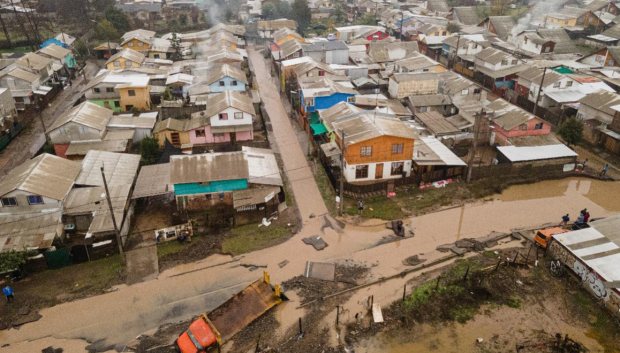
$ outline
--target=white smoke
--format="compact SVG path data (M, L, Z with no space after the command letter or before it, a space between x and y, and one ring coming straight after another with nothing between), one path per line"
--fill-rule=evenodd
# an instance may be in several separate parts
M527 13L526 15L518 20L516 25L512 28L511 33L513 37L517 35L519 33L525 30L529 29L531 20L532 20L532 16L531 13Z

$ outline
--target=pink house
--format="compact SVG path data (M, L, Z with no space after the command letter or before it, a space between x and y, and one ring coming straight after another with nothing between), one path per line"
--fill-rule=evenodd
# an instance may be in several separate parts
M256 114L251 99L247 96L241 93L233 91L226 91L212 97L207 100L207 110L192 114L192 120L189 127L189 140L192 145L197 145L243 141L249 141L253 140L253 121Z
M502 146L509 145L508 139L517 137L532 136L549 135L551 131L551 125L548 123L526 112L518 110L512 110L496 118L491 121L491 126L493 126L494 137L494 143L497 143Z

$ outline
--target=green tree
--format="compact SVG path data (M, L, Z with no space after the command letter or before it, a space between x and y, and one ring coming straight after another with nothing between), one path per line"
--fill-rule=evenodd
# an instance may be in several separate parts
M179 17L179 22L182 27L186 27L188 22L188 16L185 14L181 14Z
M339 23L343 21L346 17L346 15L341 5L339 4L337 4L334 9L334 12L331 14L337 19L335 20Z
M36 251L32 250L28 250L25 248L21 251L17 251L13 250L6 252L0 253L0 272L5 272L18 269L22 265L26 264L28 258L32 256L36 255Z
M113 7L106 10L105 14L105 18L113 24L114 28L120 33L124 33L130 31L130 25L129 20L126 14L121 10Z
M158 140L153 137L145 137L140 143L140 149L142 165L150 165L156 163L160 157L162 152L159 147Z
M172 31L172 38L170 39L170 43L171 47L173 50L173 52L171 56L171 60L175 61L179 61L183 59L183 56L181 52L181 42L177 35L176 31Z
M91 3L95 11L102 13L106 12L109 9L114 7L115 1L113 0L92 0Z
M376 25L377 23L376 19L374 14L370 13L366 13L359 21L359 24L364 25Z
M111 22L106 19L98 22L95 28L95 31L97 38L105 40L112 40L120 37L118 32Z
M306 31L310 24L311 18L311 11L308 5L307 0L295 0L292 6L292 18L297 22L299 31L302 35Z
M85 59L88 55L88 48L86 43L81 39L77 39L75 43L75 48L80 59L86 60Z
M288 1L284 0L285 1L279 1L276 3L277 13L278 18L289 18L291 17L292 9L290 4Z
M164 100L169 101L173 100L173 93L171 89L167 88L161 93L161 99Z
M458 32L461 30L461 26L458 23L454 22L449 22L446 27L446 29L448 32L453 33L453 34Z
M272 2L266 2L262 7L262 15L265 19L269 20L276 19L277 17L277 9L276 5Z
M59 17L64 21L68 23L79 23L84 24L90 21L88 14L88 7L89 5L88 0L57 0L56 5L56 12Z
M577 144L581 142L583 137L583 125L584 127L583 121L581 121L574 116L569 118L563 123L558 132L560 136L564 139L569 147L573 145Z

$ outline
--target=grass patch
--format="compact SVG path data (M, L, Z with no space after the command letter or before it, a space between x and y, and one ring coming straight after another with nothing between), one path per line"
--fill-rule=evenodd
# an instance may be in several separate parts
M323 166L320 162L317 162L317 170L315 174L315 178L320 192L322 196L327 208L330 215L335 216L338 210L335 202L336 194L327 175Z
M185 247L185 245L175 240L167 242L158 245L157 248L157 252L158 258L162 258L168 255L176 253L182 251Z
M402 210L397 200L383 196L378 196L364 200L364 209L361 215L362 218L376 218L386 220L393 220L403 218L407 215ZM353 216L358 214L357 200L351 199L345 199L345 213Z
M484 251L483 254L484 257L489 258L496 259L498 258L498 254L497 254L493 251Z
M226 253L231 253L236 255L246 253L264 248L272 245L277 242L290 236L290 232L285 225L280 226L274 225L267 227L258 227L255 223L234 228L230 232L230 236L225 239L222 245L222 251Z
M508 307L517 309L521 308L521 299L517 297L510 297L506 299L505 303Z

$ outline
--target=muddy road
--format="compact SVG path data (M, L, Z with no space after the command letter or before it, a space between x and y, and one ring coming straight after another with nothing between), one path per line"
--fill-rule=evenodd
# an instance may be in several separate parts
M49 339L79 339L95 343L99 352L115 348L121 350L138 335L156 329L162 325L187 320L199 313L216 307L260 275L238 265L241 263L266 266L271 275L272 281L281 283L303 273L307 261L350 261L370 267L369 281L396 274L408 268L402 261L413 255L419 255L428 261L440 256L435 250L437 246L465 238L483 237L493 231L507 232L515 228L559 221L561 215L567 213L575 215L586 206L593 217L603 217L620 212L620 204L615 196L620 190L620 183L601 182L589 179L573 178L512 187L502 194L479 202L406 220L415 228L415 237L386 243L384 239L392 237L391 231L385 229L384 222L368 221L358 226L348 226L343 230L322 227L327 223L323 217L306 218L301 232L282 244L233 259L229 256L215 255L198 262L179 266L161 273L158 279L130 286L119 286L115 292L60 305L41 311L42 318L17 330L13 329L0 332L0 340L10 346L0 347L0 352L31 352L48 347ZM377 302L388 303L402 294L402 281L383 283L379 288L369 287L355 294L352 301L373 293ZM313 235L320 235L329 245L324 251L317 251L300 240ZM281 268L277 265L286 260L290 262ZM296 318L295 313L286 317ZM44 339L45 343L37 344Z

